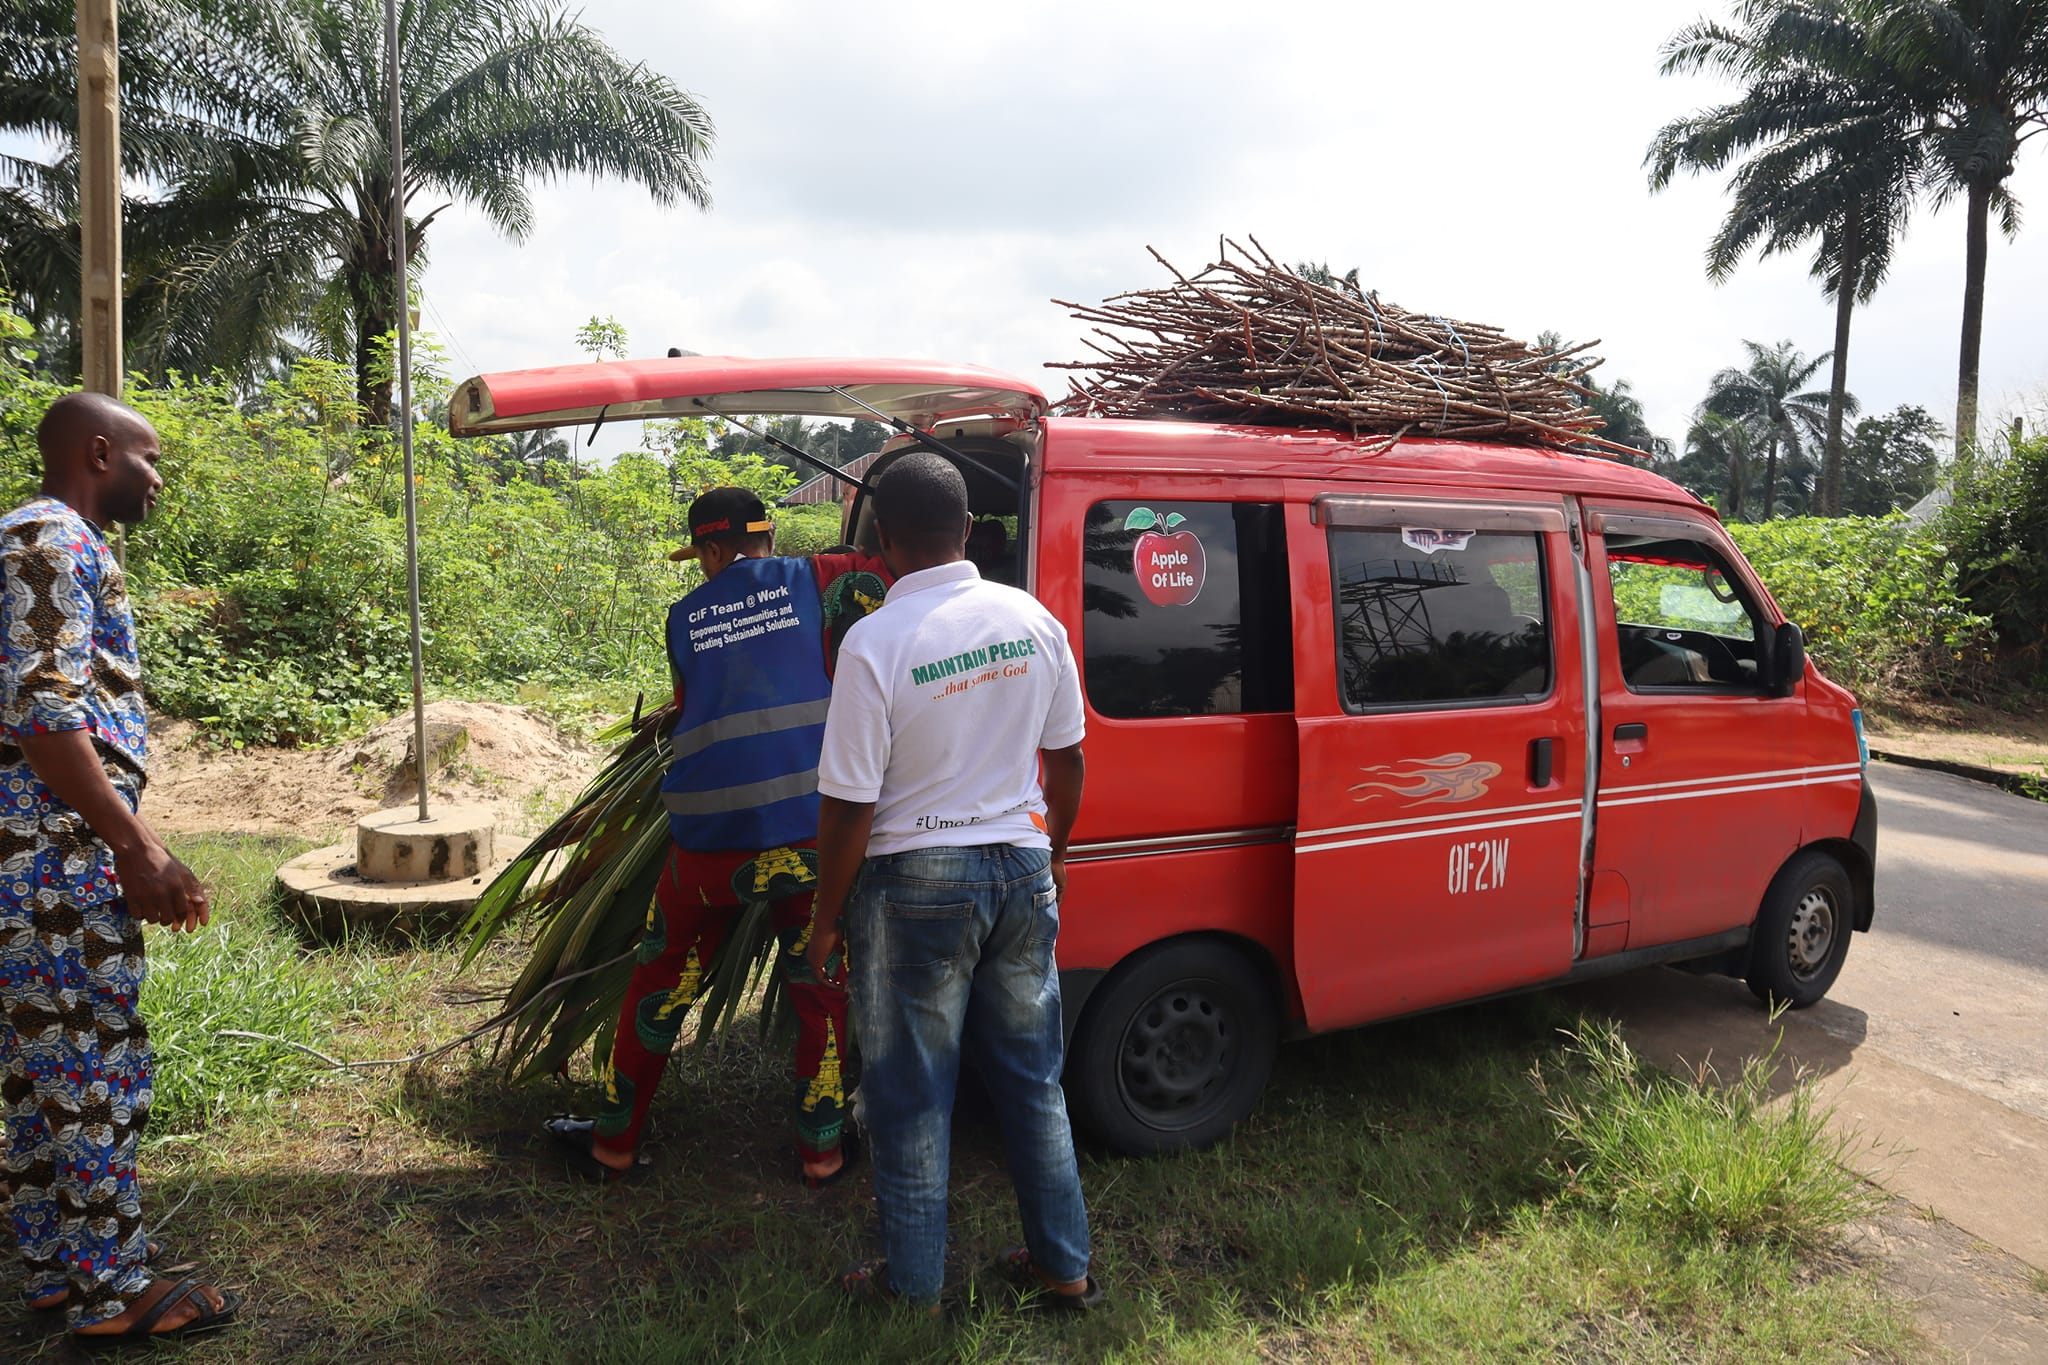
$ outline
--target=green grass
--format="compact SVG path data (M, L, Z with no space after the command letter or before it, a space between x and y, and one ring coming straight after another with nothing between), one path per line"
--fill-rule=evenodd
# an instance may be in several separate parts
M1566 1077L1584 1076L1576 1088L1569 1081L1550 1108L1570 1152L1570 1194L1596 1210L1691 1241L1773 1242L1795 1247L1813 1246L1835 1228L1875 1212L1879 1203L1870 1187L1845 1167L1851 1138L1829 1133L1828 1111L1816 1105L1811 1090L1800 1085L1774 1106L1777 1051L1749 1060L1730 1082L1714 1076L1685 1080L1649 1070L1635 1057L1611 1021L1593 1021L1581 1028L1567 1053Z
M1833 1248L1833 1229L1860 1199L1807 1107L1762 1104L1763 1082L1719 1092L1648 1075L1613 1037L1540 995L1287 1046L1262 1107L1211 1152L1140 1161L1084 1151L1082 1167L1108 1310L1074 1323L1022 1313L987 1263L1017 1236L1015 1208L990 1120L969 1102L955 1127L950 1315L942 1324L850 1309L835 1287L836 1272L871 1247L875 1224L865 1176L818 1197L791 1179L784 1052L745 1026L706 1049L678 1049L655 1105L647 1180L606 1190L570 1183L536 1138L538 1120L589 1095L567 1080L513 1090L480 1054L455 1054L414 1070L328 1078L296 1050L167 1054L160 1089L199 1056L182 1138L151 1148L144 1161L150 1208L176 1215L154 1229L252 1297L252 1323L195 1349L212 1361L1114 1361L1734 1362L1922 1359L1909 1314ZM307 951L265 907L268 869L293 847L249 838L178 841L215 886L225 937L215 951L152 934L152 954L217 965L208 988L150 997L157 1032L196 1040L223 1020L353 1058L401 1056L457 1035L485 1013L446 947L376 945ZM482 979L503 982L518 963L509 945L482 963Z
M200 836L173 839L174 849L212 891L218 910L207 928L188 934L150 930L142 1004L157 1068L149 1134L151 1142L190 1136L231 1115L251 1115L332 1073L332 1068L304 1049L323 1049L358 1010L374 1006L391 988L374 959L352 953L312 953L270 913L271 883L277 865L312 846L302 841L254 836Z

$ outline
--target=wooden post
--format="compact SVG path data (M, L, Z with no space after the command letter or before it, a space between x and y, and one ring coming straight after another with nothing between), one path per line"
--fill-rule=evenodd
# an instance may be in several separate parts
M85 389L119 397L124 377L123 336L122 189L116 0L78 0L76 11L79 184L81 247L80 291L81 381ZM113 547L118 565L126 569L125 527L114 528Z
M81 295L82 381L85 388L113 396L120 395L123 377L120 124L116 0L78 0L76 11L79 115L78 138L81 244Z

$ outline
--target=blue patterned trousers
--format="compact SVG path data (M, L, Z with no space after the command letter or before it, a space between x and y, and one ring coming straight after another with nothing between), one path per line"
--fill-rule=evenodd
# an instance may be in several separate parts
M0 1108L5 1110L0 1163L24 1271L24 1293L33 1300L67 1288L71 1326L83 1326L118 1316L150 1283L135 1156L152 1097L150 1054L138 1003L144 972L142 929L118 899L82 909L65 904L23 903L0 898Z

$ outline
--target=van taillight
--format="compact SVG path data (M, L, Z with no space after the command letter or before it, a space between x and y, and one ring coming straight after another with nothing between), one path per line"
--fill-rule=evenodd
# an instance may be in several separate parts
M1869 759L1869 749L1865 735L1863 717L1860 707L1852 710L1852 720L1859 753L1859 762L1867 770Z

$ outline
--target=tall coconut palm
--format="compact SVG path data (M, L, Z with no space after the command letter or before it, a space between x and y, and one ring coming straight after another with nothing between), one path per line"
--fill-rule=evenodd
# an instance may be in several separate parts
M1857 0L1870 19L1878 48L1904 79L1910 99L1920 116L1941 193L1962 195L1966 202L1966 269L1959 355L1955 442L1959 453L1976 442L1982 329L1990 217L1995 209L2006 236L2018 231L2018 206L2006 189L2021 145L2048 128L2048 0Z
M1924 176L1924 146L1899 76L1876 46L1867 17L1849 0L1749 0L1738 7L1734 29L1703 20L1678 33L1663 49L1666 74L1707 71L1743 84L1743 94L1727 104L1671 122L1657 133L1646 158L1653 190L1665 188L1679 170L1718 172L1739 161L1729 183L1730 206L1707 251L1708 275L1722 281L1752 249L1763 258L1815 243L1811 272L1836 306L1835 341L1820 493L1821 511L1839 511L1851 321L1855 304L1868 301L1885 275Z
M178 55L233 96L208 108L207 135L185 150L156 209L187 236L164 276L163 348L242 356L298 329L320 350L354 361L365 422L375 427L389 420L391 377L378 352L405 302L405 269L388 228L392 186L381 0L151 0L185 16ZM468 204L515 241L535 226L529 183L578 174L613 176L643 186L658 203L709 203L702 165L713 136L707 113L666 77L622 58L554 0L408 0L399 10L408 205L408 238L417 259L433 219L452 202Z
M1825 354L1808 359L1788 340L1771 347L1744 340L1750 360L1746 367L1725 369L1714 375L1700 415L1731 419L1748 429L1752 449L1760 442L1766 452L1760 520L1769 520L1774 512L1780 455L1821 445L1827 428L1828 393L1801 390L1830 358ZM1844 395L1845 410L1853 415L1860 407L1853 395ZM1740 515L1739 505L1729 515Z

